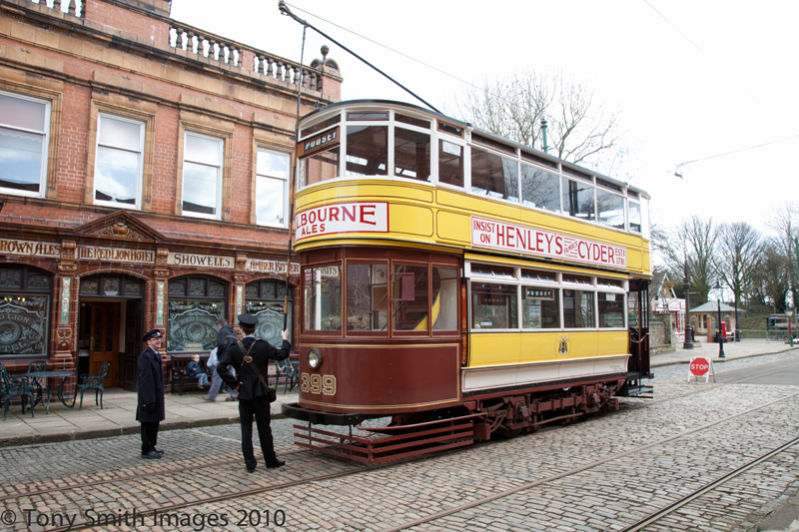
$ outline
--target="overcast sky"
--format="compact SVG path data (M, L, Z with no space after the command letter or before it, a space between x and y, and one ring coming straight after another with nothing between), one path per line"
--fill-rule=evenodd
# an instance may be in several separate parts
M799 2L770 0L756 2L733 0L518 0L408 0L384 3L373 0L294 0L289 3L295 13L372 62L446 114L461 119L456 103L469 88L519 72L557 73L585 84L594 91L594 103L619 114L623 145L629 153L613 176L646 189L652 197L651 216L653 223L670 228L694 213L718 222L747 221L766 233L774 212L791 200L799 203L799 182L794 154L799 153L799 70L797 66ZM277 0L172 0L172 17L210 32L299 62L302 26L279 13ZM310 29L305 46L305 64L318 57L321 44L328 44L344 78L343 99L384 98L422 104ZM680 168L683 180L673 176L677 164L699 159Z

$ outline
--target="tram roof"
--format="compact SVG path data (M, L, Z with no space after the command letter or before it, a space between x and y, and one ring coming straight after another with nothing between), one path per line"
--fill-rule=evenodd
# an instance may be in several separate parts
M482 136L487 137L494 141L528 152L536 157L545 159L555 163L560 163L565 168L587 177L591 175L614 184L634 190L646 198L650 198L649 194L644 190L634 185L567 161L534 148L506 138L476 127L470 123L412 103L381 99L357 99L337 102L317 109L300 118L303 122L319 114L325 114L340 107L348 107L360 105L400 107L408 108L427 115L439 118L451 123L465 127Z

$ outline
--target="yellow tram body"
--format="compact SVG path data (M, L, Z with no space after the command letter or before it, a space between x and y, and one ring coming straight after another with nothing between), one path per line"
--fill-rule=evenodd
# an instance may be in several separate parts
M354 424L365 417L393 415L395 424L424 418L424 412L470 412L477 436L484 439L500 427L510 431L561 418L564 409L574 415L609 406L625 382L649 376L646 324L646 292L650 271L646 194L638 189L474 129L468 125L404 103L360 101L339 103L312 113L301 122L298 149L299 183L294 197L293 249L301 263L300 402L283 408L288 415L314 423ZM537 187L548 187L547 204L538 205Z

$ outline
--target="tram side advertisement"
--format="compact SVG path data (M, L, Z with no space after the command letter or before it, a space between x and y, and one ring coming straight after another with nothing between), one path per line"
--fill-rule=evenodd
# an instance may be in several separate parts
M471 234L472 246L506 251L541 257L546 257L617 268L627 268L627 248L565 234L543 230L532 227L472 216L471 223L472 229Z

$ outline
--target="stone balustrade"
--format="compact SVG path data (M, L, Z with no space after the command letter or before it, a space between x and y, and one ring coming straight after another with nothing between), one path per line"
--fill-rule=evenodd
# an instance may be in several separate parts
M85 0L30 0L32 3L37 4L75 16L79 17L83 16Z
M239 68L271 81L277 81L290 85L296 85L299 77L300 65L292 61L235 43L223 40L219 37L188 26L178 24L173 21L169 33L169 47L178 50L197 56L206 60L211 60L224 66ZM315 91L320 91L322 87L322 77L319 72L306 66L304 70L304 78L303 87Z

